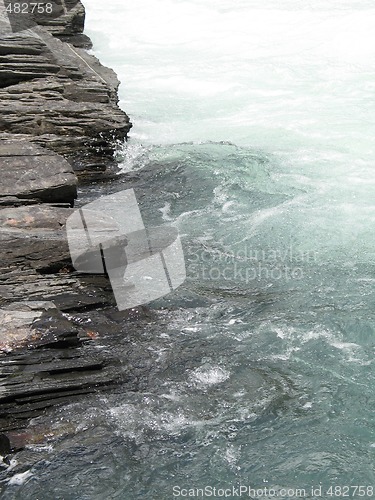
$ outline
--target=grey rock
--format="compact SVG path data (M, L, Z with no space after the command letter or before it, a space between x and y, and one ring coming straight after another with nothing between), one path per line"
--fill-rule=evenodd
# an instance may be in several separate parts
M25 207L12 207L0 209L0 253L2 257L1 265L10 270L12 266L19 270L23 269L52 270L59 269L70 262L69 251L65 230L65 223L72 210L45 205L32 205Z
M18 347L24 343L32 340L33 331L32 326L33 322L42 316L43 312L49 311L57 308L53 302L33 301L25 301L21 302L17 302L7 305L0 309L0 350L5 351L11 351L13 348Z
M77 179L70 164L63 157L35 145L18 141L0 141L0 170L2 178L2 188L0 197L14 197L20 199L34 199L47 202L66 202L72 204L77 195Z
M80 328L76 326L59 311L53 304L46 302L29 302L25 301L0 309L0 316L5 318L6 322L1 333L5 336L5 346L6 354L0 355L0 427L1 431L22 428L27 420L49 407L68 402L75 397L95 391L96 387L113 385L121 379L121 373L113 360L109 359L108 355L94 349L90 342L83 342ZM21 330L16 339L12 333L17 329ZM3 445L6 449L6 439L2 438ZM11 351L14 346L19 347Z
M109 280L103 275L83 275L73 272L65 228L66 220L73 211L67 208L57 207L45 204L18 207L9 207L0 209L0 303L7 304L27 298L33 301L53 301L62 311L69 311L102 306L112 304L114 300Z
M0 32L4 34L21 33L38 25L43 26L43 29L47 31L57 38L61 38L72 43L82 44L87 38L83 33L85 18L85 8L79 0L64 0L64 10L55 11L55 15L51 15L39 14L35 12L31 15L23 15L21 19L16 15L8 15L5 10L5 5L0 4Z
M101 147L113 152L112 141L125 138L131 127L128 116L117 106L117 90L119 82L113 71L101 65L99 61L84 50L58 40L39 26L35 29L0 37L0 113L0 134L19 134L62 154L82 153L82 146L97 149Z
M108 280L103 276L75 276L65 272L42 274L37 271L23 268L19 269L15 267L11 270L0 269L0 293L3 303L11 303L16 300L20 301L26 297L30 300L51 301L63 312L70 312L74 313L81 310L89 310L106 307L114 304L113 294ZM47 267L47 272L51 269Z
M58 72L60 69L57 64L53 64L51 59L46 52L46 47L42 40L36 36L25 33L18 33L0 37L0 87L5 87L26 80L37 78Z
M0 3L0 170L2 178L0 203L0 432L7 431L7 436L0 434L0 453L8 453L32 441L32 437L19 430L27 427L30 418L36 417L50 407L62 404L104 387L108 388L125 379L121 361L112 349L96 349L95 339L112 331L122 335L124 328L119 319L113 320L105 315L105 311L115 303L108 278L103 275L81 275L72 268L65 228L65 224L77 193L77 180L72 167L81 173L93 172L97 178L105 179L114 163L113 157L116 141L124 139L131 127L128 116L117 106L118 79L113 71L101 65L97 59L80 47L91 47L91 40L83 34L84 8L77 0L65 0L66 14L54 19L38 19L39 25L13 33ZM87 321L86 314L93 315L94 321Z
M46 17L46 16L38 18L37 19L39 25L44 27L50 33L57 38L76 35L83 33L85 20L85 9L81 2L74 0L65 0L66 12L56 18Z

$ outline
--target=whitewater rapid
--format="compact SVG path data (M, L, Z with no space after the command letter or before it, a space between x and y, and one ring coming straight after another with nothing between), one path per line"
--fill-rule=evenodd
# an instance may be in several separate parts
M104 191L135 188L146 227L165 223L178 227L183 243L187 269L186 284L150 306L145 319L137 321L113 314L125 332L112 346L136 388L121 387L112 394L85 399L57 413L60 420L76 424L77 433L59 444L32 468L32 479L22 487L23 498L144 498L167 499L182 488L230 487L242 484L279 491L303 488L315 499L344 495L344 487L360 486L369 498L375 479L374 375L373 370L375 319L375 195L374 165L375 107L375 10L368 0L236 0L149 0L100 2L87 0L87 31L94 43L94 53L120 77L120 103L134 124L128 142L119 148L120 174ZM95 321L95 311L83 312L81 321ZM310 494L322 486L322 495Z

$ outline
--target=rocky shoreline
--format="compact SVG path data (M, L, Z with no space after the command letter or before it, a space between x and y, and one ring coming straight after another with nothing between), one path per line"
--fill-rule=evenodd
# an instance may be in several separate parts
M104 276L79 275L72 269L65 230L66 219L72 212L79 183L104 179L115 164L113 157L116 141L125 139L131 127L130 119L117 105L118 79L113 71L105 67L85 49L92 47L90 39L83 34L85 14L83 4L75 2L65 15L13 34L0 12L0 161L2 180L0 196L0 245L2 257L0 267L0 454L4 455L22 448L27 442L29 420L50 408L104 387L110 387L126 378L121 362L105 350L96 348L95 341L103 332L120 333L124 316L114 318L113 299L109 283ZM91 320L81 316L94 309L97 316L94 327Z

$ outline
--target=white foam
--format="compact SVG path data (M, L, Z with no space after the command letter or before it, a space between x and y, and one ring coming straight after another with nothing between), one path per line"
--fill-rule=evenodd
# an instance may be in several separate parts
M22 473L16 474L11 478L8 480L8 484L11 485L21 486L22 485L33 475L30 470L29 470Z
M193 371L191 375L192 380L200 385L204 386L208 386L222 383L229 379L230 375L230 372L218 366L213 366L211 367L200 367Z
M276 246L280 240L292 238L322 252L338 261L348 254L352 262L357 254L375 246L375 234L372 230L373 213L365 208L373 203L373 153L372 140L375 130L371 97L374 90L375 46L372 42L375 11L371 2L364 0L319 0L312 2L270 0L266 4L260 0L230 3L225 0L176 1L172 0L125 2L117 0L105 5L97 0L87 0L87 29L94 41L98 56L105 63L116 70L122 83L120 88L121 104L135 123L122 166L124 172L143 167L149 144L174 144L180 142L231 141L235 144L275 152L286 161L278 171L273 167L266 188L287 193L301 189L307 195L245 215L246 207L239 205L225 184L214 187L215 201L222 204L216 217L231 217L230 222L248 237L273 236ZM198 226L209 215L204 209L182 213L177 220L178 225ZM166 222L170 216L168 206L160 207ZM342 210L344 200L352 206L349 212ZM247 225L240 219L248 216Z

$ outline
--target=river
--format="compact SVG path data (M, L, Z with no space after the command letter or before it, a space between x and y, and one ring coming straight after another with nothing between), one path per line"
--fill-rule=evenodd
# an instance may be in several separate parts
M151 355L140 369L142 382L137 390L95 397L71 406L70 418L82 432L55 449L33 450L40 457L27 483L9 488L9 498L120 499L165 499L210 496L236 498L240 486L258 491L243 490L243 498L321 498L373 496L375 445L375 380L373 368L375 313L375 188L374 165L375 107L375 10L368 0L266 0L158 0L119 1L86 0L86 30L94 43L94 52L103 64L113 68L121 79L120 104L134 123L128 142L120 148L118 155L123 175L119 189L126 187L127 176L139 175L143 182L142 205L147 225L166 223L179 228L186 260L187 280L179 289L151 304L156 320L141 327L120 347L126 364L130 345L142 344Z

